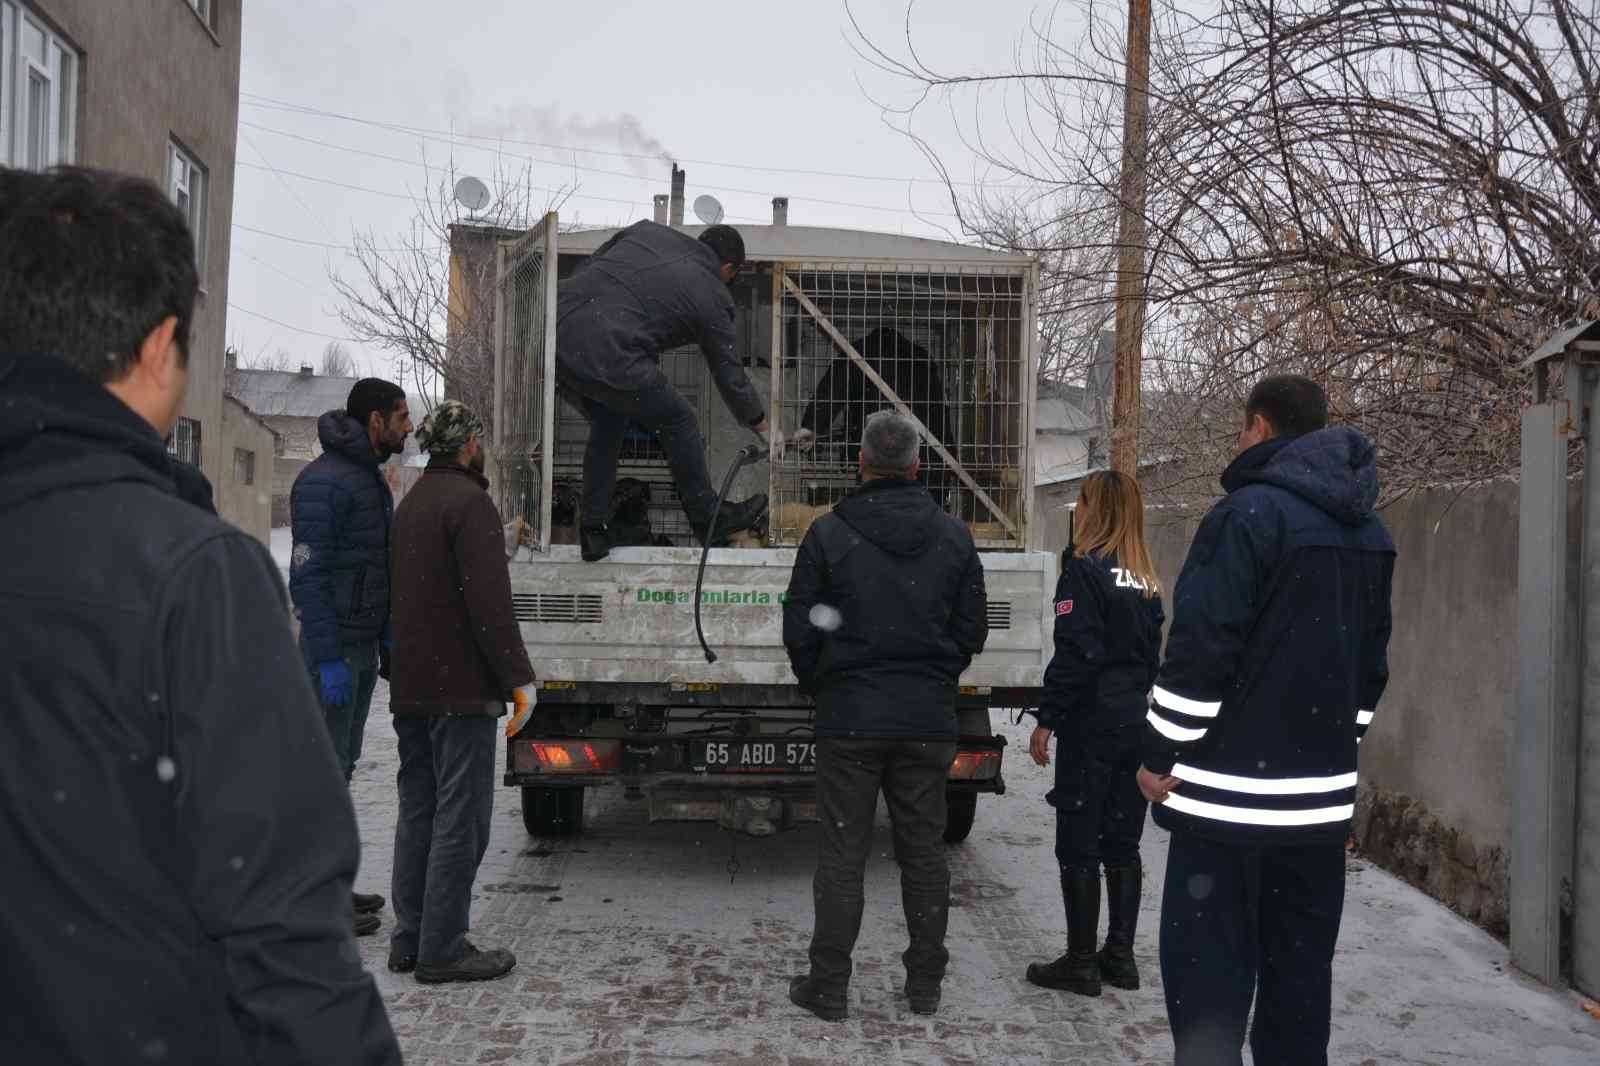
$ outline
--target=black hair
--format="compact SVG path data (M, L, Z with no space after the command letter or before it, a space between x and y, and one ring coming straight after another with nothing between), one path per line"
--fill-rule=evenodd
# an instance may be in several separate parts
M1262 415L1280 436L1293 437L1323 429L1327 425L1328 409L1326 392L1314 380L1298 375L1276 375L1262 379L1253 387L1246 404L1246 418Z
M742 237L736 228L725 225L716 225L706 228L698 239L711 247L718 255L719 263L740 266L745 262L745 249Z
M346 412L366 427L370 415L375 412L386 420L399 403L407 399L404 390L394 383L379 378L366 378L358 381L352 388L347 399Z
M0 169L0 348L57 357L105 384L127 375L144 340L169 316L177 319L175 337L182 366L188 363L191 326L199 283L194 244L184 214L150 181L108 171L63 167L40 175Z

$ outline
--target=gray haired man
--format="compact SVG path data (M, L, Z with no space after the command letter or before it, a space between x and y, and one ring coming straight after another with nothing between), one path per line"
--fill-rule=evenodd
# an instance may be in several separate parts
M852 953L863 911L863 878L880 789L889 807L910 944L902 959L906 968L905 992L914 1013L935 1013L945 968L949 877L942 841L946 820L946 778L956 752L958 678L985 643L987 632L984 574L971 533L963 523L943 513L918 478L919 433L909 418L884 410L866 420L860 455L862 485L811 526L799 549L784 605L784 641L801 688L816 699L817 791L821 829L818 867L814 882L815 926L808 974L792 979L790 1000L826 1020L845 1019Z

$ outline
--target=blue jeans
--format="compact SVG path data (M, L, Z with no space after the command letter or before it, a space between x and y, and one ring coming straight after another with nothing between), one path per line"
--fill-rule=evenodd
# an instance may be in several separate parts
M337 761L348 783L361 754L365 728L378 676L378 645L374 642L364 646L343 649L344 659L353 680L353 700L341 706L321 705L334 747ZM317 663L312 660L308 651L302 643L302 651L314 691L320 694L320 681Z
M392 893L396 923L391 943L395 953L415 956L421 965L446 965L464 953L474 881L488 842L494 797L498 719L486 716L394 717L400 760L398 779L399 804L394 853Z

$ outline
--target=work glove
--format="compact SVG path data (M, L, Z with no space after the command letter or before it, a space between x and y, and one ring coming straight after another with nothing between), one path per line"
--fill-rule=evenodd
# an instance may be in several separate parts
M391 678L392 642L386 639L380 642L379 651L379 661L378 676L388 682Z
M526 538L529 531L527 524L520 515L513 521L504 525L503 530L506 552L508 560L514 558L519 548Z
M348 666L343 659L322 662L317 665L319 680L319 697L322 704L331 707L340 707L351 703L354 697L352 676Z
M537 693L536 682L530 682L513 690L512 695L513 709L505 728L505 735L509 738L514 737L528 722L537 704Z
M776 457L781 460L790 448L804 452L808 451L816 444L816 434L812 429L802 428L787 436L780 431L775 431L774 438Z

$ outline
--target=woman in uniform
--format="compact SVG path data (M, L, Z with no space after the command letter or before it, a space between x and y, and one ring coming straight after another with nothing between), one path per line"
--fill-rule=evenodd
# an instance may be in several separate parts
M1056 849L1068 928L1068 951L1054 961L1029 965L1026 979L1040 986L1098 997L1103 982L1124 990L1140 988L1133 944L1140 902L1142 873L1139 845L1148 807L1136 784L1150 688L1157 674L1164 618L1156 575L1144 537L1142 496L1135 478L1108 470L1086 477L1075 511L1071 541L1064 552L1054 606L1054 656L1047 669L1029 753L1039 766L1048 766L1050 739L1057 739L1055 786L1046 799L1056 810ZM1103 949L1095 951L1104 867L1110 926Z

